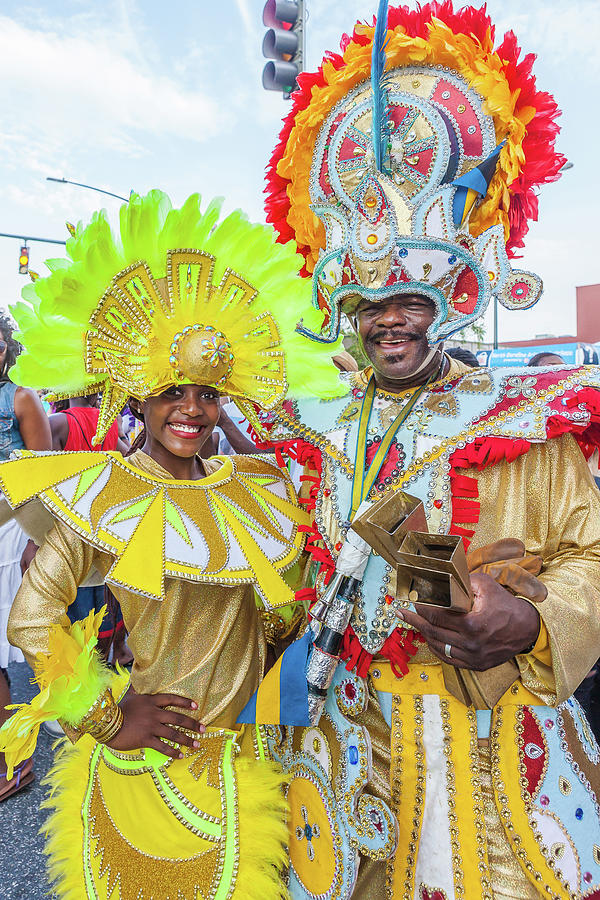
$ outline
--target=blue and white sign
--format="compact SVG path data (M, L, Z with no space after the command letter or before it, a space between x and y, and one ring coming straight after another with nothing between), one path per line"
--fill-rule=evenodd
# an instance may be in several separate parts
M578 365L598 363L600 356L599 352L600 344L574 343L549 344L545 345L500 347L498 349L477 351L476 355L479 362L482 366L500 367L527 366L533 356L543 352L560 356L567 365Z

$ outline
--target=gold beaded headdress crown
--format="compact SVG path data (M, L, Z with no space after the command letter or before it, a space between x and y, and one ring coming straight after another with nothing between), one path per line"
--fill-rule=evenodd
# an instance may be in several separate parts
M166 194L154 190L145 197L134 195L121 210L119 241L114 238L104 213L96 214L87 228L80 225L67 243L70 261L49 261L50 277L37 279L23 291L24 301L13 308L25 349L14 371L19 384L52 389L55 397L103 392L96 441L100 441L131 395L141 401L174 385L188 383L208 385L269 410L287 395L335 396L339 391L336 368L331 364L332 349L315 352L315 346L295 331L296 322L306 311L308 286L297 276L302 263L293 244L276 244L271 227L251 224L239 210L217 223L221 203L212 203L202 214L198 195L191 196L180 210L173 210Z
M295 239L306 261L305 274L313 274L313 304L323 315L322 328L313 336L321 342L338 339L341 312L352 314L362 297L372 303L399 294L419 294L432 300L436 314L427 334L431 343L440 342L482 316L494 295L508 310L531 307L541 296L541 278L512 266L509 257L522 245L529 218L537 218L536 186L556 179L566 159L554 149L559 111L552 96L537 89L530 54L523 57L512 31L497 45L494 26L485 9L454 4L449 0L388 8L388 0L380 0L374 24L358 23L351 34L344 34L339 53L327 53L317 72L303 72L267 171L266 213L283 240Z

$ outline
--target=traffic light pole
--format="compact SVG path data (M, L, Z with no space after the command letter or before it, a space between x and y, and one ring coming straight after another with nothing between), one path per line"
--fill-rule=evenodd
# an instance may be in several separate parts
M262 53L269 61L263 69L262 79L263 87L267 90L281 92L284 99L289 99L297 87L297 78L304 68L306 45L305 0L267 0L263 10L263 23L268 29L263 39Z

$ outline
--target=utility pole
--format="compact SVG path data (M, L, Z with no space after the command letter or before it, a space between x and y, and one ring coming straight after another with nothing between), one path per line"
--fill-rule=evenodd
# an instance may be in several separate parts
M35 273L29 269L29 251L28 242L37 242L53 244L65 245L67 241L55 239L49 239L22 235L11 233L0 233L0 237L18 240L21 243L18 260L18 273L24 275L30 274L31 277L34 278Z
M26 236L10 233L0 233L0 237L10 238L20 240L25 245L29 242L38 242L63 245L67 244L65 240L49 239L36 237Z

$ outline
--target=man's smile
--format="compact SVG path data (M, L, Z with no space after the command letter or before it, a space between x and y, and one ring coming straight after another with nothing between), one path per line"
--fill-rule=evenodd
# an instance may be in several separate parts
M375 345L385 352L391 352L400 347L407 344L421 339L421 335L409 334L379 334L369 339L368 343Z

